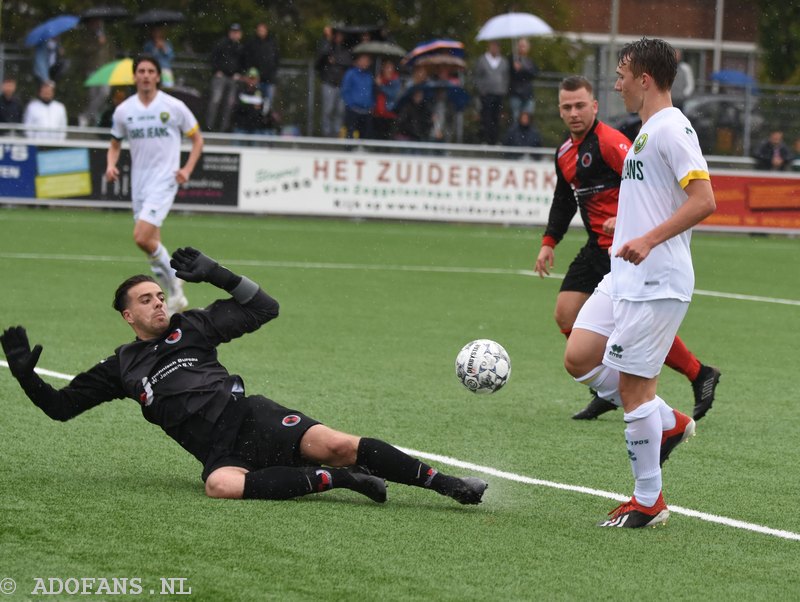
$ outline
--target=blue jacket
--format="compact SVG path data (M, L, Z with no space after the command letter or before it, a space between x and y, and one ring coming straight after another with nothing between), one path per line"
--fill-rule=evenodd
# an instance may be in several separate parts
M362 70L352 66L345 74L341 84L341 96L344 102L345 106L357 112L364 113L371 111L375 102L374 89L374 78L371 70Z

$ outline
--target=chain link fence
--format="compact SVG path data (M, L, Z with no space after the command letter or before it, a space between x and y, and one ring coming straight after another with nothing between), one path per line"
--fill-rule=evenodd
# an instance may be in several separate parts
M800 87L771 86L761 85L756 88L723 87L713 82L698 81L694 95L685 102L683 109L694 125L706 154L735 158L749 158L757 145L773 130L783 130L785 140L796 156L800 156L800 122L796 117L800 112ZM278 75L275 109L279 116L282 134L316 137L320 135L320 99L319 82L313 67L313 58L305 60L283 60ZM558 84L567 73L541 73L535 83L536 102L533 123L541 131L544 147L555 147L561 143L566 133L558 114ZM177 85L192 92L187 103L204 126L208 88L211 75L206 54L178 54L173 65ZM32 74L30 53L18 47L6 46L2 50L2 71L16 73L19 83L19 96L25 103L36 95L36 85ZM73 64L59 83L57 97L66 104L71 124L75 124L87 100L87 90L82 86L85 74L79 73L79 66ZM635 126L636 117L624 114L613 90L612 80L594 81L596 97L607 100L607 106L600 106L600 117L614 126ZM469 144L478 144L478 103L474 96L458 121L454 140ZM510 126L510 117L504 113L503 127ZM466 88L471 91L467 73Z

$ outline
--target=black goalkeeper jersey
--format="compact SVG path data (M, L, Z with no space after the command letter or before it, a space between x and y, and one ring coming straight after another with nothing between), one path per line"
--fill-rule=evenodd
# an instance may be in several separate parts
M129 398L139 402L144 418L158 426L203 463L208 455L214 424L230 401L233 391L244 391L240 377L230 374L218 360L216 346L253 331L278 316L278 302L260 290L246 305L232 299L218 300L206 309L191 310L172 316L165 334L154 340L137 340L119 347L111 356L76 377L65 387L57 391L34 374L20 383L35 404L54 420L68 420L93 407L114 399Z

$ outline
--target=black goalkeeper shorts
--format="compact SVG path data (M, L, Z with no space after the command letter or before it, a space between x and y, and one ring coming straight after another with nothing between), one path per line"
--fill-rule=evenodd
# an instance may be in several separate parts
M244 397L234 397L223 412L216 424L212 437L212 448L204 466L202 477L204 482L215 469L225 466L236 466L245 468L250 471L271 466L306 466L314 464L300 456L300 440L310 427L320 423L298 411L287 408L263 396L253 395Z
M610 270L610 258L608 249L601 249L595 244L586 244L579 252L569 267L562 283L560 291L580 292L591 294L603 278Z

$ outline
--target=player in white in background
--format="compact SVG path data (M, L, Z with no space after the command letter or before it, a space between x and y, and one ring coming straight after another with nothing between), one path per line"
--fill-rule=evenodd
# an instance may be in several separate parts
M170 265L170 255L161 242L161 227L170 210L179 186L188 181L202 152L203 140L197 120L183 102L159 90L161 69L157 59L150 55L142 54L133 61L134 78L137 92L118 106L113 115L110 146L107 155L106 179L113 182L119 178L118 164L122 140L127 138L130 146L132 170L132 202L135 224L133 234L134 241L148 256L152 271L168 296L167 307L171 314L180 311L188 306L181 282ZM185 134L192 141L192 147L185 165L180 167L181 136Z
M695 433L693 419L669 407L656 393L658 374L686 311L694 289L694 277L690 249L690 229L715 211L715 202L707 167L691 124L671 102L670 89L678 68L674 49L663 40L642 38L621 48L615 88L620 93L627 112L637 112L644 123L623 165L616 227L611 248L611 270L580 311L567 344L565 367L576 380L620 399L624 408L625 434L635 482L633 498L617 507L600 526L637 528L666 522L669 512L663 498L661 465L677 445Z

